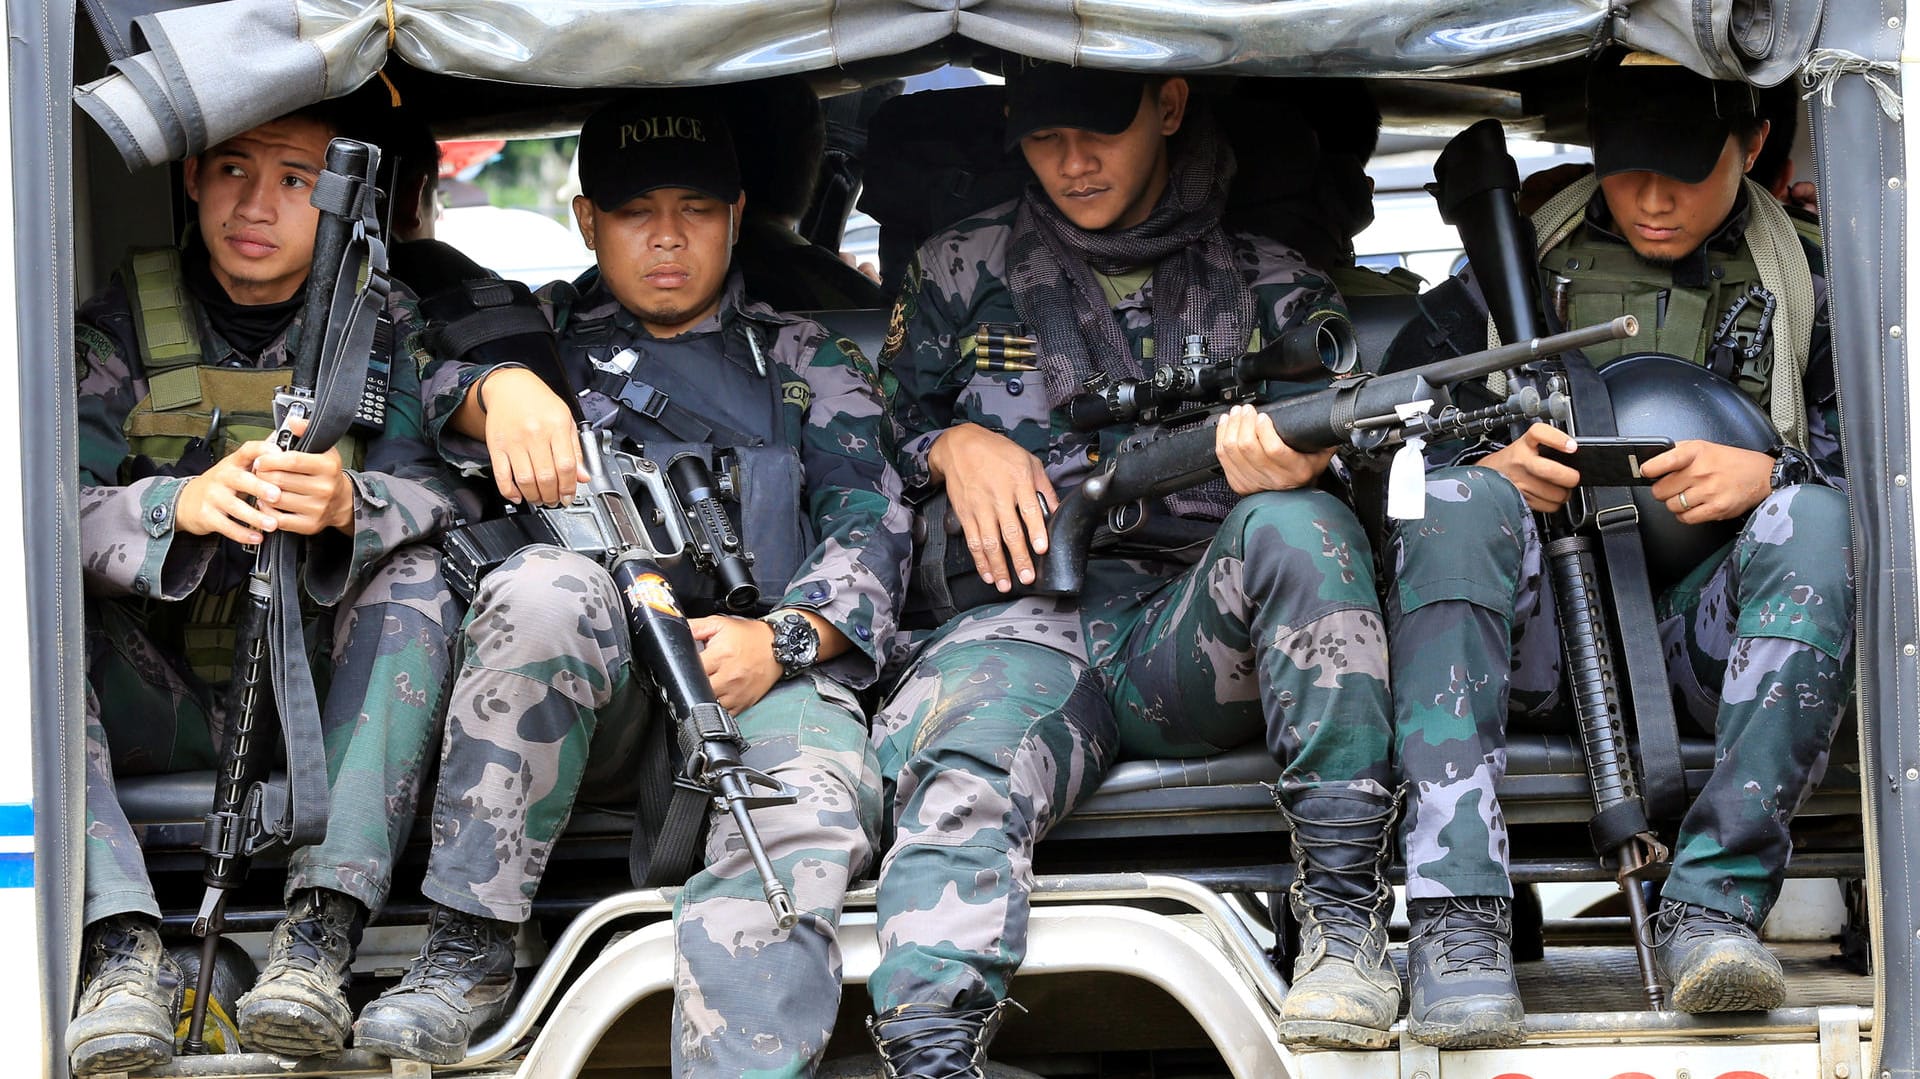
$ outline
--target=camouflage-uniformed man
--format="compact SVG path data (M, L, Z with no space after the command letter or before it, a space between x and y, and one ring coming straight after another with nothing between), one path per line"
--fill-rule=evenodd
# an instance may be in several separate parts
M560 335L561 358L589 419L602 420L664 463L684 449L731 455L745 476L746 501L736 511L762 593L766 620L707 614L690 622L720 703L736 716L747 743L744 762L797 788L798 803L754 810L756 828L801 913L792 930L777 929L731 816L712 816L702 870L687 883L677 906L675 1073L719 1077L810 1073L834 1027L841 975L835 929L847 883L869 866L878 811L878 780L855 690L874 681L907 573L911 527L881 441L880 399L863 356L816 325L746 301L728 263L742 197L731 141L711 94L656 92L613 101L588 120L581 137L582 196L573 205L598 269L542 291L541 308ZM461 1060L473 1030L500 1014L513 982L512 933L526 919L548 857L579 792L602 798L635 769L631 744L646 721L651 689L633 663L622 599L598 563L552 546L528 546L485 577L463 629L463 656L449 711L425 893L435 903L428 946L393 991L368 1005L356 1027L357 1046L442 1064ZM439 359L428 373L429 421L448 460L469 469L490 466L502 495L549 504L567 496L576 478L577 439L567 407L529 371ZM673 583L691 615L715 611L712 583L676 570Z
M1656 599L1669 673L1685 712L1717 741L1715 772L1683 819L1656 923L1656 955L1678 1008L1689 1012L1769 1008L1783 999L1782 970L1755 933L1777 896L1790 850L1788 821L1821 774L1850 685L1852 588L1827 321L1816 307L1818 251L1806 248L1767 191L1741 179L1769 132L1746 85L1710 81L1640 53L1630 65L1603 59L1588 87L1598 181L1586 179L1535 214L1543 270L1562 277L1570 325L1636 311L1656 350L1731 368L1737 384L1771 413L1782 440L1775 456L1692 439L1643 464L1656 496L1684 523L1745 521L1737 538ZM1538 424L1513 443L1428 475L1426 519L1398 524L1389 549L1396 739L1409 790L1405 837L1412 934L1410 1031L1416 1039L1447 1047L1515 1044L1524 1036L1511 962L1507 832L1494 789L1504 773L1507 715L1542 710L1559 688L1560 649L1532 510L1557 510L1580 480L1577 470L1541 457L1539 447L1567 448L1565 434ZM1484 340L1485 315L1457 284L1396 342L1394 363L1423 361L1446 350L1444 325ZM1729 348L1715 339L1724 313L1756 284L1781 297L1765 349ZM1783 252L1781 278L1754 264L1756 244ZM1587 352L1601 366L1621 353L1615 346ZM1784 282L1799 257L1800 288Z
M1385 647L1366 537L1342 500L1312 488L1331 456L1296 454L1252 408L1235 409L1217 428L1226 480L1168 498L1123 548L1100 551L1079 601L993 596L1033 577L1033 551L1045 548L1042 503L1085 479L1132 425L1075 432L1064 407L1090 376L1136 377L1199 333L1213 358L1237 357L1338 298L1295 254L1269 241L1227 234L1217 225L1233 158L1203 112L1187 112L1188 84L1023 61L1009 77L1008 141L1020 145L1037 181L1022 198L961 223L923 245L910 269L889 355L890 413L901 433L900 470L913 495L941 495L963 529L973 568L950 581L993 597L936 632L874 723L895 826L879 882L881 961L871 979L875 1040L898 1076L975 1075L1024 952L1033 844L1095 787L1117 755L1202 755L1266 736L1303 871L1292 898L1306 941L1282 1021L1288 1039L1311 1044L1384 1045L1398 1008L1399 981L1384 955L1386 889L1379 875L1394 807L1389 785Z
M178 974L159 945L157 907L136 836L115 797L114 776L214 767L225 723L223 687L233 658L233 622L252 545L270 528L309 537L303 583L334 661L321 715L333 790L325 842L291 852L286 883L289 915L275 930L268 967L236 1017L248 1046L297 1055L340 1049L352 1016L342 993L362 924L384 900L397 847L405 839L450 667L447 646L457 616L432 549L411 544L436 532L454 513L451 489L422 433L413 298L397 288L387 307L396 340L385 432L322 455L276 451L263 439L273 426L270 403L305 327L301 313L318 217L309 195L344 114L324 106L260 126L185 162L185 184L200 226L184 251L141 251L77 316L83 540L88 608L86 923L84 989L67 1041L75 1072L122 1071L164 1062L172 1054Z

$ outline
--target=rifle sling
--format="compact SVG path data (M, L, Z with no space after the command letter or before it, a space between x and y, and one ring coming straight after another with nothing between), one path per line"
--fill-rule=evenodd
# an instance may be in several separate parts
M1607 583L1618 632L1619 652L1630 706L1647 816L1657 820L1676 820L1686 811L1688 793L1669 681L1657 629L1658 623L1639 530L1637 509L1629 492L1621 488L1587 488L1587 495L1604 553ZM1609 436L1618 433L1606 387L1585 354L1570 352L1562 356L1571 397L1578 403L1577 434Z
M272 594L269 615L269 649L273 691L284 743L288 792L282 816L271 831L290 848L320 843L327 834L330 811L329 777L319 701L306 648L300 602L299 553L294 544L275 537L271 547ZM345 248L340 266L332 269L335 284L308 429L295 447L306 452L323 452L347 433L360 409L376 333L389 298L385 249L372 218L372 199L364 198L359 208L362 226Z
M676 781L675 746L677 739L671 722L663 715L658 722L649 723L641 743L641 774L636 811L636 827L630 841L628 856L630 879L635 887L658 887L685 883L698 868L701 835L712 796Z

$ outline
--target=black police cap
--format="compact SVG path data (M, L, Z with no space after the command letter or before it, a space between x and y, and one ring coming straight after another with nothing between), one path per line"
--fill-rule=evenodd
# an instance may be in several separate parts
M716 95L666 90L631 93L597 109L582 127L579 148L579 167L582 192L603 210L611 210L644 193L664 187L688 188L731 204L741 193L740 173L730 132Z

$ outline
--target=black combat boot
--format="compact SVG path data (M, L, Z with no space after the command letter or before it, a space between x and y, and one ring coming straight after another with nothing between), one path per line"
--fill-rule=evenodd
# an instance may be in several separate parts
M1397 1018L1401 997L1400 980L1387 954L1387 915L1393 897L1384 873L1398 799L1354 790L1333 790L1296 796L1290 805L1275 798L1290 825L1296 876L1288 894L1291 911L1299 927L1299 948L1288 993L1280 1013L1280 1036L1288 1044L1334 1048L1385 1048L1394 1042L1389 1030Z
M1524 1009L1518 993L1513 966L1511 901L1503 897L1461 897L1409 901L1408 979L1410 996L1409 1033L1419 1043L1445 1048L1504 1048L1524 1042Z
M353 1020L345 992L351 980L351 965L366 921L366 909L354 898L330 889L316 888L299 891L272 935L266 967L252 990L239 999L236 1019L242 1043L249 1049L291 1056L308 1056L341 1051Z
M114 915L86 927L83 948L83 988L76 1015L66 1030L66 1044L72 1072L81 1075L139 1070L167 1063L172 1057L181 986L180 970L162 945L156 920L145 914Z
M986 1049L1000 1025L1008 1000L981 1009L949 1009L927 1004L904 1004L868 1020L869 1033L882 1058L887 1079L981 1079L986 1059Z
M517 928L512 924L483 918L435 905L426 943L399 983L368 1004L354 1027L354 1046L393 1058L416 1060L443 1065L457 1064L466 1057L472 1034L504 1013L515 983L513 939Z
M1768 1010L1781 1006L1785 997L1785 979L1781 965L1750 926L1730 914L1678 901L1664 900L1655 916L1653 930L1656 968L1670 986L1669 1001L1674 1008L1687 1013Z

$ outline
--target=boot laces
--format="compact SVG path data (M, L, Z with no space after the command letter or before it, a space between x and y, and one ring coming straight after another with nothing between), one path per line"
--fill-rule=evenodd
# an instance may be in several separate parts
M1298 854L1295 887L1298 899L1315 915L1302 929L1317 932L1328 944L1339 943L1357 955L1385 942L1380 936L1385 923L1381 913L1392 896L1379 872L1382 849L1370 839L1341 836L1302 836L1297 828L1292 836ZM1339 847L1351 847L1368 855L1365 859L1351 865L1331 864L1321 853Z
M313 970L341 967L347 949L350 917L338 917L338 910L330 910L327 902L315 897L306 908L290 916L285 923L287 944L284 952L285 958Z
M435 920L419 955L395 988L435 989L451 986L463 994L470 984L484 978L488 971L483 967L476 975L472 970L489 959L495 935L481 919L463 913Z
M1020 1007L1012 1001L1004 1001L988 1007L942 1013L937 1017L945 1021L937 1026L915 1026L903 1033L887 1034L886 1028L900 1029L902 1020L935 1017L929 1014L905 1014L894 1020L879 1018L870 1024L872 1039L885 1057L889 1075L926 1075L926 1079L969 1079L978 1074L986 1042L996 1027L1000 1015L1007 1006ZM937 1060L951 1054L967 1061L961 1069L936 1076L922 1072L916 1062L925 1056Z
M1677 901L1663 902L1651 926L1652 944L1656 947L1666 946L1670 941L1687 944L1704 939L1736 935L1758 941L1758 936L1746 922L1722 911Z
M1509 969L1504 946L1511 938L1511 921L1496 901L1486 898L1446 899L1436 917L1421 929L1420 937L1423 941L1430 940L1436 964L1443 972L1461 972L1475 970L1494 973Z
M87 995L97 999L124 988L155 999L168 995L167 976L162 959L165 950L160 947L157 932L151 927L126 918L110 918L100 924L94 944L94 967L87 986Z

